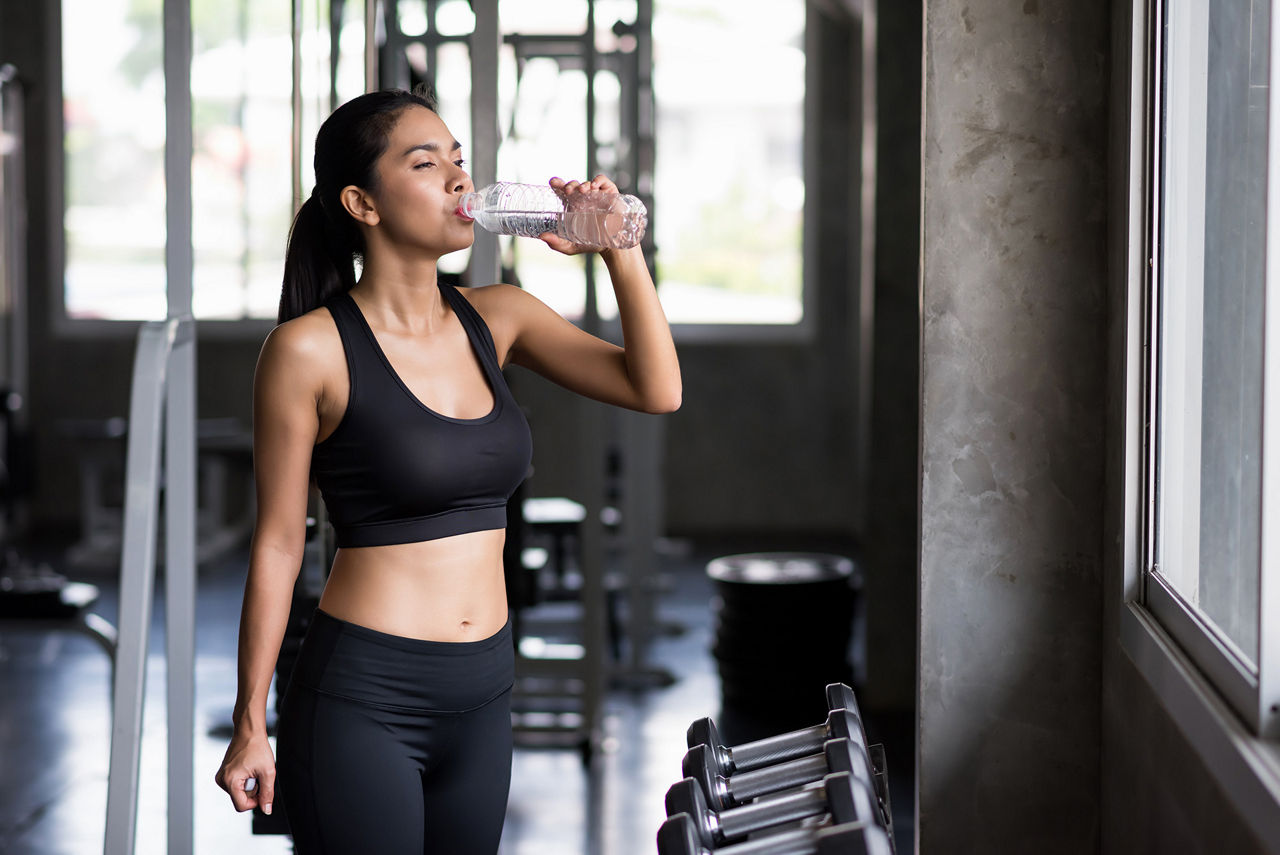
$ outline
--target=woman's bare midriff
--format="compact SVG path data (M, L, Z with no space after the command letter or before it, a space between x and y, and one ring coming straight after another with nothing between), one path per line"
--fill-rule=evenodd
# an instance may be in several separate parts
M340 549L337 553L319 605L324 612L348 622L402 637L451 642L477 641L496 634L508 620L502 557L505 531L489 529L430 541L386 546Z

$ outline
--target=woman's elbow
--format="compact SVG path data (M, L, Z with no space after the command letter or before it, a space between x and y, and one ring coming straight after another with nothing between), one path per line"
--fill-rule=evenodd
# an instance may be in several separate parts
M657 415L673 413L678 410L682 402L682 390L679 384L655 394L651 394L644 402L643 410L647 413Z

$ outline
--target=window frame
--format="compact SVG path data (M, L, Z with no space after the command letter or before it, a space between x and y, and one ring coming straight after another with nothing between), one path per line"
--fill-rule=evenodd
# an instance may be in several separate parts
M1198 404L1183 399L1196 397L1194 390L1160 387L1160 372L1166 356L1162 353L1163 287L1161 236L1166 210L1163 138L1168 112L1165 99L1168 59L1165 9L1171 0L1158 0L1154 5L1147 63L1152 72L1147 125L1150 133L1146 228L1147 257L1145 346L1146 422L1152 432L1146 441L1145 482L1149 498L1146 507L1142 589L1144 604L1258 736L1280 737L1280 694L1276 690L1280 656L1280 633L1264 622L1266 592L1274 590L1278 571L1268 558L1280 545L1267 522L1280 526L1280 467L1274 459L1280 451L1280 427L1267 414L1280 417L1280 346L1280 310L1272 294L1280 294L1280 237L1268 228L1264 290L1262 478L1258 612L1258 653L1255 674L1246 655L1157 574L1160 555L1157 548L1162 517L1161 490L1162 443L1171 430L1192 437L1194 447L1182 454L1182 471L1193 471L1185 492L1196 496L1180 498L1182 512L1198 509L1199 419L1188 425L1162 423L1162 411L1201 410ZM1269 70L1267 211L1280 212L1280 100L1275 96L1280 67ZM1271 23L1272 39L1280 44L1280 14ZM1204 217L1197 211L1191 213L1193 229ZM1178 556L1178 560L1199 561L1198 553ZM1191 342L1192 357L1201 349ZM1182 530L1198 529L1198 525L1183 525ZM1195 307L1188 319L1197 320ZM1179 351L1174 358L1188 358Z
M802 317L795 323L764 324L750 323L671 322L673 337L682 344L811 344L819 333L816 318L819 307L817 274L818 254L816 231L812 226L817 216L815 193L807 193L803 206L800 255ZM68 315L66 301L65 171L64 128L60 111L51 137L59 141L56 214L58 227L53 231L50 255L57 278L48 306L50 328L55 337L76 340L133 340L143 319L74 318ZM816 133L819 109L814 96L818 63L811 61L816 36L812 10L807 2L804 34L806 91L802 106L803 147L802 173L806 186L815 186L819 178ZM226 319L218 318L196 319L201 336L217 340L261 340L275 325L274 319L260 318ZM51 41L56 50L56 64L61 70L63 38L60 15ZM620 323L613 317L601 323L601 334L615 338L621 336ZM864 118L863 133L874 133L874 116ZM859 293L858 305L867 304L867 295ZM864 281L857 286L864 290L871 286ZM871 251L863 239L863 252ZM851 238L862 237L854 229ZM869 180L863 169L862 181Z
M1156 476L1159 348L1157 335L1161 177L1164 0L1130 0L1128 14L1128 77L1115 91L1128 113L1116 115L1128 137L1118 148L1127 185L1117 199L1122 199L1123 239L1123 303L1123 452L1120 645L1233 805L1266 848L1280 850L1280 621L1265 622L1261 616L1280 614L1280 531L1268 533L1280 523L1280 299L1266 299L1264 313L1264 359L1258 673L1255 679L1233 649L1153 573L1157 507ZM1269 72L1267 211L1280 211L1280 61L1272 61ZM1280 294L1280 235L1268 228L1265 274L1267 297ZM1280 47L1280 8L1270 16L1271 44Z

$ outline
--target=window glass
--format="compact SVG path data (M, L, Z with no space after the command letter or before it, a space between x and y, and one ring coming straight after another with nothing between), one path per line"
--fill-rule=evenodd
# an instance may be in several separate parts
M157 319L165 316L165 197L163 160L165 124L160 5L118 0L63 0L63 28L65 240L65 301L68 317Z
M767 16L745 15L734 0L657 0L653 18L654 93L657 107L654 206L651 219L664 309L672 323L725 324L794 324L802 318L802 271L804 39L805 12L803 0L775 3ZM501 179L542 183L552 176L582 176L586 162L585 71L548 59L528 59L516 71L514 58L504 67L498 175ZM527 242L503 240L504 256L522 284L569 318L581 317L584 297L581 260L559 257ZM586 3L530 4L508 0L499 6L503 33L571 34L583 31ZM595 76L596 136L601 145L599 170L617 176L615 157L628 142L621 137L622 89L618 76L603 67ZM614 34L613 23L635 19L635 3L602 1L596 4L597 47L602 51L632 48L631 40ZM602 265L596 264L598 311L602 318L616 317L617 308ZM733 52L708 46L735 44Z
M1266 164L1267 136L1269 3L1264 0L1216 0L1210 3L1169 3L1166 13L1159 258L1158 502L1157 571L1249 663L1257 662L1261 516L1261 443Z
M192 4L194 37L192 68L193 151L192 176L194 264L193 300L196 317L228 319L275 316L279 300L283 249L293 211L290 171L292 44L288 1L235 0ZM320 92L319 78L327 79L327 69L316 68L319 50L328 46L311 31L304 41L304 91Z
M63 0L63 30L66 265L64 299L68 317L120 320L157 319L165 316L164 76L163 71L162 0ZM193 139L192 181L194 262L193 307L198 318L275 318L286 237L296 203L291 197L291 0L192 0L193 50L191 72ZM303 3L302 69L304 194L311 188L311 144L330 99L328 11ZM348 4L341 24L335 92L341 101L363 91L363 29L361 4Z
M508 43L503 50L500 69L499 122L502 138L498 154L497 179L542 185L552 177L587 179L586 72L574 57L553 58L554 50L533 44L520 52ZM500 243L504 268L513 271L518 283L566 317L576 320L583 316L585 304L584 264L581 257L569 257L553 252L539 242L527 239L502 237ZM587 3L574 0L553 4L531 4L517 0L500 2L500 23L503 33L539 37L581 34L587 23ZM617 110L615 94L611 111L605 105L609 92L618 90L616 82L607 92L600 81L613 75L598 71L596 79L597 108L612 113L616 137ZM608 289L608 279L597 278L600 287ZM601 171L614 175L608 164L600 164ZM607 131L598 114L597 131ZM630 18L634 20L634 3L630 3Z
M673 322L791 324L802 317L802 263L804 50L805 3L801 0L770 3L767 14L746 14L736 0L656 0L654 14L654 86L657 105L657 144L655 190L657 259L664 306Z
M768 16L744 15L732 0L661 0L654 5L654 42L657 154L652 218L664 305L673 323L791 324L801 319L802 141L804 84L804 0L776 3ZM63 19L66 185L64 307L69 318L152 319L165 316L164 86L162 64L162 0L65 0ZM290 195L290 1L284 0L193 0L192 20L194 310L199 318L274 318L288 225L297 203ZM542 183L552 176L586 177L586 72L569 58L519 61L509 44L501 57L499 124L502 131L498 178ZM503 239L504 262L524 285L570 318L582 316L583 260L562 257L530 242ZM328 13L318 4L304 4L302 190L310 191L312 141L330 101ZM581 34L589 6L580 0L543 4L501 0L500 19L504 34ZM446 121L466 146L470 138L469 56L464 43L440 46L433 71ZM594 75L600 170L616 176L628 142L622 133L624 95L618 74L606 63ZM362 91L363 3L346 3L333 93L340 102ZM597 48L604 52L634 49L634 39L613 25L635 20L635 0L599 0L596 5ZM463 35L475 21L464 0L439 2L435 24L444 35ZM423 0L397 0L398 20L407 32L420 33L430 24ZM617 314L604 270L596 264L599 312L606 319ZM426 53L411 45L405 59L425 74ZM461 252L441 263L445 272L462 271L468 255ZM741 47L733 52L708 48L728 42Z

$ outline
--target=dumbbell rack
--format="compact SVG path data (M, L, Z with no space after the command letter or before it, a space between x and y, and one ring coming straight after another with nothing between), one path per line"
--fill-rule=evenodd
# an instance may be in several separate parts
M670 788L665 799L668 817L657 834L658 855L895 855L884 746L868 745L854 693L846 684L832 683L826 689L829 711L826 722L732 747L723 746L713 720L703 718L692 723L687 734L689 749L681 766L685 777Z

